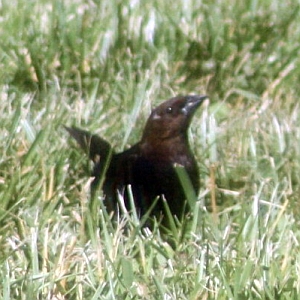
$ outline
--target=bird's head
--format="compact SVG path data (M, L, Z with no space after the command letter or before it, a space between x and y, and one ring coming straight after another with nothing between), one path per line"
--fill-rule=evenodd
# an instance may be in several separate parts
M144 131L142 140L145 141L149 139L154 139L158 141L176 137L180 135L186 135L189 126L192 118L196 110L207 97L208 96L189 95L187 96L180 96L172 98L164 102L154 109L151 114L147 121Z

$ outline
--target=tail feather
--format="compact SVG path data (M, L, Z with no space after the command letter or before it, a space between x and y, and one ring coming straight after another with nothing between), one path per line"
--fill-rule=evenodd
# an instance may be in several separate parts
M82 149L88 154L90 159L96 164L99 163L100 158L101 160L102 161L106 161L108 157L112 154L112 148L110 144L99 136L91 134L90 132L80 129L76 127L70 127L64 126L64 127L68 132L77 142Z

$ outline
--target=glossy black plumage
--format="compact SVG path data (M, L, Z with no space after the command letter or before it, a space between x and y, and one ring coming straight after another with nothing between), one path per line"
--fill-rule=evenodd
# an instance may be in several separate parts
M102 187L105 197L105 204L109 211L115 211L117 204L117 191L121 192L124 196L126 207L130 209L126 189L126 185L131 185L136 207L141 216L148 210L156 197L164 195L173 214L180 218L184 212L186 197L173 165L178 164L184 166L194 188L197 193L199 186L199 176L197 164L189 146L187 131L195 111L207 96L179 96L167 100L153 110L146 123L141 140L135 145L121 153L115 153L108 142L97 136L75 127L66 127L68 132L89 155L90 159L94 162L92 192L98 187L101 177L105 176ZM152 215L164 214L163 202L159 199Z

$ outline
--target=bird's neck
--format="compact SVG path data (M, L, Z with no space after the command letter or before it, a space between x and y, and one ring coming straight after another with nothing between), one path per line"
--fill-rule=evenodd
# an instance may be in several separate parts
M141 151L144 155L150 159L154 158L160 161L171 161L175 162L180 163L181 157L192 156L189 146L187 135L182 134L171 138L165 139L154 138L150 139L146 139L142 141L140 147L141 147Z

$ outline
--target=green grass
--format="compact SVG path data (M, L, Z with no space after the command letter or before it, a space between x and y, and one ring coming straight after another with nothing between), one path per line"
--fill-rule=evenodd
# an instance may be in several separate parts
M299 193L300 170L299 43L299 5L297 1L195 1L155 2L139 1L55 1L3 1L0 8L0 112L1 116L0 137L0 277L1 299L297 299L300 292L299 277L300 264ZM136 142L152 107L174 95L187 93L208 94L210 99L195 116L189 135L201 172L201 189L191 219L173 234L172 248L155 225L152 232L141 228L141 220L125 211L114 225L98 201L91 213L89 202L89 165L86 158L64 130L62 124L81 126L104 137L119 151ZM188 200L195 201L191 192Z

